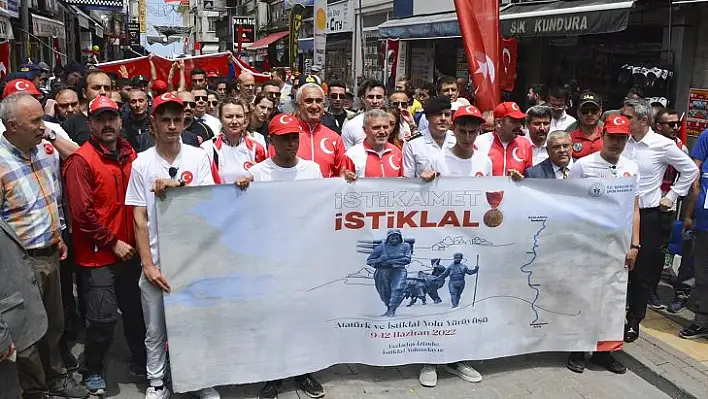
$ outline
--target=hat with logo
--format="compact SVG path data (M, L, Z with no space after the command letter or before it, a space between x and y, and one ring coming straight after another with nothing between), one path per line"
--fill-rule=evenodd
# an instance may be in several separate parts
M615 116L610 116L605 122L604 126L604 130L609 134L613 134L630 135L630 121L625 116L617 115Z
M460 107L454 114L452 119L454 123L458 118L463 117L471 117L477 119L482 123L485 121L479 109L476 106L470 105L468 106Z
M423 109L426 116L429 115L441 114L444 110L451 110L451 103L449 98L445 96L440 96L431 98L425 102Z
M284 135L294 133L299 133L303 131L298 119L288 114L281 114L274 116L268 127L269 135Z
M113 113L116 115L120 114L119 108L115 102L111 99L105 96L101 95L93 99L89 104L89 116L91 117L98 116L104 113L109 112Z
M3 98L15 93L20 92L26 92L32 95L42 95L31 81L24 79L15 79L8 82L5 87L3 91Z
M518 104L514 102L503 102L495 107L494 111L494 115L495 119L499 119L505 117L509 117L515 119L524 119L527 115L522 112Z
M586 92L586 93L581 94L578 103L581 108L589 104L593 105L596 107L600 108L601 106L601 102L599 96L598 96L594 93L590 92Z
M165 93L156 97L153 102L153 109L156 110L161 106L170 103L174 103L179 105L183 107L184 105L182 100L171 93Z

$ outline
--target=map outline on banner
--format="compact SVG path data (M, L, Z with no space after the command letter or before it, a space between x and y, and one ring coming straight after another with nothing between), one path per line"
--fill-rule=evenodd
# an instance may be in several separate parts
M621 341L627 273L622 264L630 241L634 188L633 179L560 181L532 180L519 185L502 178L442 179L431 185L396 179L364 179L351 186L339 179L255 184L244 193L232 186L186 188L158 203L160 255L164 272L174 291L164 297L172 363L174 390L185 391L207 386L265 381L310 372L339 363L362 363L384 366L414 363L443 363L499 357L541 351L593 351L600 341ZM189 367L196 356L209 360L208 370L229 370L222 375L218 372L202 373ZM437 286L438 299L426 306L425 299L432 284ZM317 347L323 356L306 357L306 346ZM563 207L563 201L584 201L584 207ZM458 344L473 338L482 345L461 348ZM276 356L291 359L276 368ZM559 269L557 256L570 257ZM385 304L397 303L390 316ZM393 211L375 211L396 203ZM216 353L233 353L227 360ZM257 203L261 212L249 212ZM321 247L317 237L327 238Z

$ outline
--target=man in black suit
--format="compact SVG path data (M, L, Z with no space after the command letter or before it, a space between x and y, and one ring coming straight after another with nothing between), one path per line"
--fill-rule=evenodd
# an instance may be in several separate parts
M572 166L571 149L572 141L569 134L564 131L554 131L549 134L547 144L548 159L532 167L525 170L524 174L526 178L561 179L566 179Z

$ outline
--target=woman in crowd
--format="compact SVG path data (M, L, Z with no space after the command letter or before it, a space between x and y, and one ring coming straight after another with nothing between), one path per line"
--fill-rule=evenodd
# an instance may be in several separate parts
M396 146L400 149L402 149L404 143L400 136L400 129L401 125L399 120L401 114L394 109L388 108L386 111L390 118L390 126L388 130L388 142Z

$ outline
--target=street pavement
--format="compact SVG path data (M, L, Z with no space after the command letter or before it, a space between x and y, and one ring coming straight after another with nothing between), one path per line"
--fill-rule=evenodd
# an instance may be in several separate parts
M317 377L324 385L328 398L339 399L402 399L423 398L466 399L525 398L554 399L609 399L630 398L652 399L671 398L660 390L631 372L624 375L616 375L591 365L583 374L575 374L565 368L566 355L561 353L543 353L472 363L484 375L484 381L478 384L468 383L439 369L438 387L426 388L419 385L417 378L420 367L415 365L399 367L374 367L359 365L338 365L317 373ZM126 399L143 398L146 384L137 380L128 373L129 353L119 326L115 335L116 341L107 355L106 376L108 387L107 397ZM217 387L222 397L231 399L257 398L260 384L244 386ZM303 392L295 390L290 382L285 384L281 399L291 399L308 398ZM172 398L188 398L194 396L180 393ZM78 343L73 350L77 354L81 353L82 347Z

